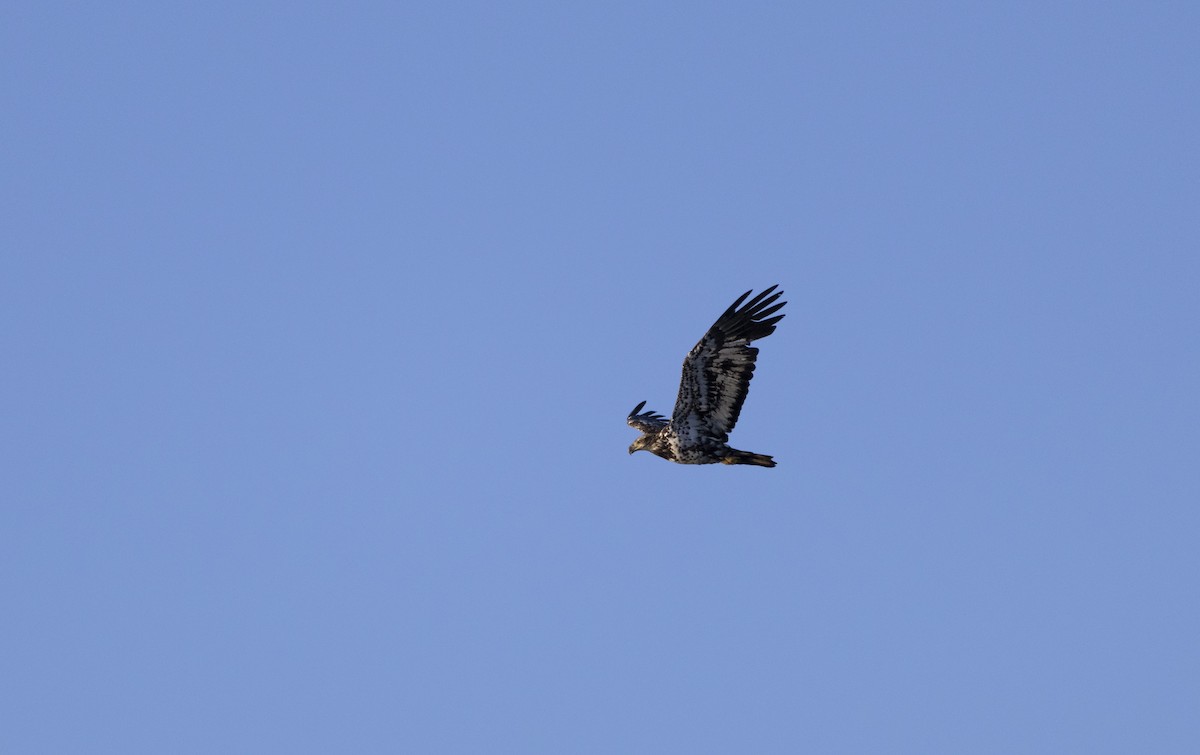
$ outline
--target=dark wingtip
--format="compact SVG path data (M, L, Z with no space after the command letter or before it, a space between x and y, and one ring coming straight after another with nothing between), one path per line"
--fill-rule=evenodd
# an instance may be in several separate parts
M630 412L629 417L633 417L644 407L647 402L646 401L642 401Z
M787 302L779 300L784 292L778 289L779 284L774 284L753 297L749 301L745 301L750 292L744 294L719 317L712 327L722 330L727 337L742 337L749 341L764 338L774 332L775 324L783 318L783 314L777 314Z

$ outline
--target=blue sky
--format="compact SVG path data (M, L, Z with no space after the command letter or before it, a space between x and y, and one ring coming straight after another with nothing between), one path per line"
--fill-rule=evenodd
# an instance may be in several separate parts
M438 3L320 5L285 3L8 4L2 15L0 379L5 395L0 553L3 752L1025 753L1194 752L1200 737L1200 383L1198 215L1200 204L1200 14L1191 3ZM670 413L683 355L736 295L780 283L789 315L766 341L733 445L776 457L778 468L678 466L625 450L635 435L623 418L636 402Z

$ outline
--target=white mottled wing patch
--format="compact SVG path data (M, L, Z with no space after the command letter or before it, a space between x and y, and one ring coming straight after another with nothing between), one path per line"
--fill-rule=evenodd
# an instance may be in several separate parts
M744 294L719 318L684 360L680 388L672 419L672 426L685 444L707 441L725 443L739 416L754 372L758 349L748 345L753 341L770 335L783 315L772 317L786 302L772 305L783 292L771 294L776 287L772 286L738 308L751 292Z

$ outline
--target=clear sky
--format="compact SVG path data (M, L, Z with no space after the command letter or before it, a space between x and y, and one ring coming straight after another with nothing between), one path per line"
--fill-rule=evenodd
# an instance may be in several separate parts
M0 447L0 752L113 753L1196 753L1200 740L1200 18L1196 3L490 3L8 3L0 14L0 256L0 383L5 399ZM766 341L733 445L776 457L778 468L679 466L625 450L636 435L623 421L637 401L669 414L684 354L736 295L780 283L788 316Z

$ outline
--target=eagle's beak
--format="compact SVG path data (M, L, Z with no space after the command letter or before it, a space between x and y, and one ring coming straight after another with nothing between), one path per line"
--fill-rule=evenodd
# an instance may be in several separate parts
M633 445L631 445L628 450L628 452L631 456L636 450L639 450Z

